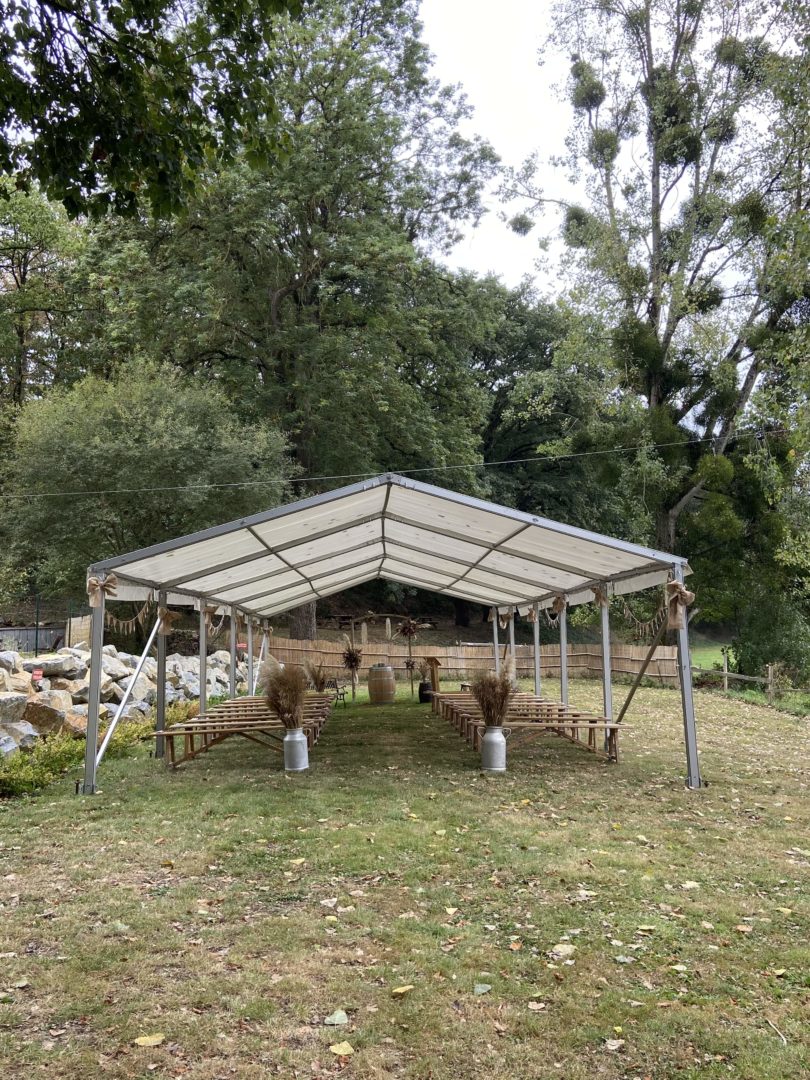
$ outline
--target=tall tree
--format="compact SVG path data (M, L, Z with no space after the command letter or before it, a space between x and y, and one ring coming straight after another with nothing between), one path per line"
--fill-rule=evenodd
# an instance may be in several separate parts
M266 52L274 32L274 17L281 11L299 10L298 0L195 0L191 5L168 0L11 0L0 7L0 170L26 184L33 179L72 213L133 212L141 197L158 213L180 209L194 188L196 174L215 157L229 157L238 146L259 158L264 158L275 148L278 116L266 67Z
M430 80L428 54L418 38L417 4L398 0L325 1L307 6L304 21L279 24L270 58L273 86L292 137L283 165L267 172L243 162L212 177L181 222L104 222L89 248L79 283L89 301L75 332L102 371L143 353L171 361L187 371L211 373L251 415L280 417L300 466L317 475L476 461L484 403L466 360L470 344L483 334L489 308L475 310L484 290L470 278L449 273L429 260L427 249L452 245L462 224L481 216L481 189L496 165L491 147L458 133L468 108L457 93Z
M659 455L664 471L655 491L657 544L673 550L681 514L694 508L706 482L707 459L726 454L761 375L773 367L790 309L809 288L807 211L810 206L807 55L800 5L762 4L749 0L606 0L583 4L563 0L555 8L555 30L547 47L572 57L569 91L576 119L569 141L570 163L584 181L587 201L564 204L563 235L579 279L573 295L580 309L600 318L610 339L610 357L620 395L643 406L647 441L667 446ZM512 178L511 193L529 195L537 208L549 203L547 194L533 187L530 167ZM616 426L611 440L622 440L622 426ZM514 227L525 230L526 220L519 215Z
M221 388L156 364L133 363L108 380L89 375L69 389L54 389L42 400L30 400L21 410L9 471L14 478L14 488L1 496L3 561L15 574L0 573L3 581L15 577L21 594L35 588L47 595L83 595L85 568L92 562L265 508L284 499L290 469L284 438L273 425L246 422L233 412Z
M18 408L31 396L41 395L58 378L67 376L61 332L72 302L66 282L83 243L82 231L68 223L61 207L52 205L38 192L25 193L15 190L9 181L0 181L0 409Z

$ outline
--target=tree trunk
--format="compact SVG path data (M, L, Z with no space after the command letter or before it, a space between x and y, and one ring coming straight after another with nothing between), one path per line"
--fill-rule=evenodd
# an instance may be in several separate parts
M455 616L454 622L456 626L466 628L470 626L470 605L468 601L458 598L454 598L453 601Z
M316 602L312 601L293 610L290 615L289 626L289 634L292 639L313 640L317 637L316 620Z

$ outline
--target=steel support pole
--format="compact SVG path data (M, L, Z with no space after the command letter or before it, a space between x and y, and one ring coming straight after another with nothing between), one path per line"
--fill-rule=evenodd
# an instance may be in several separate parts
M91 651L87 725L86 734L84 778L82 788L83 794L94 794L95 790L100 701L100 692L102 655L104 632L105 600L103 589L99 589L97 596L98 606L91 609Z
M600 606L603 689L603 714L607 720L612 720L613 716L611 675L611 661L609 603L607 602ZM606 730L604 740L604 748L607 753L609 749L609 735Z
M534 608L533 635L534 686L534 692L538 698L541 694L541 665L540 642L540 629L539 625L540 613L539 603L535 601Z
M253 649L254 645L253 636L253 622L251 617L247 615L247 638L248 658L247 662L248 688L249 695L253 695L254 677L254 660Z
M493 641L495 672L497 676L500 672L499 639L498 634L498 624L499 614L497 608L493 608L492 611L493 618L492 622L493 630Z
M199 711L199 716L205 716L207 708L207 636L206 605L204 601L200 601L199 624L199 682L200 686Z
M561 699L562 703L567 705L569 701L567 635L567 603L559 615L560 667Z
M156 712L156 732L164 732L166 724L166 648L167 642L164 630L169 629L161 624L158 628L157 645L157 671L156 675L157 689ZM163 758L165 754L165 739L161 736L157 736L155 744L155 758ZM159 612L166 610L167 593L161 590L158 594Z
M687 767L686 784L687 788L696 790L702 787L697 742L690 654L688 634L688 620L685 619L683 628L676 631L684 729L684 735ZM679 564L673 567L675 580L682 584L684 579L683 567Z
M232 605L230 617L230 663L229 686L229 695L232 700L236 697L236 677L237 655L237 609Z
M518 681L517 668L517 661L515 639L515 611L513 607L511 612L508 627L510 652L512 660L513 670L513 677L512 681L514 686L517 686Z

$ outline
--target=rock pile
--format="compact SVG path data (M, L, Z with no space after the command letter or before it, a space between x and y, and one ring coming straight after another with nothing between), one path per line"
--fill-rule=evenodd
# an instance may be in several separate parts
M85 736L88 710L90 652L87 643L26 660L14 651L0 651L0 757L33 747L41 736L65 732L81 737ZM151 713L157 699L157 660L148 656L138 677L133 676L139 658L119 651L111 644L103 648L101 688L101 720L111 718L133 678L134 685L121 719L142 718ZM198 657L171 654L166 661L166 703L192 701L200 698L200 666ZM227 695L229 688L230 654L221 649L207 657L207 697ZM247 665L237 664L237 693L247 693ZM33 673L41 671L42 677L34 680Z

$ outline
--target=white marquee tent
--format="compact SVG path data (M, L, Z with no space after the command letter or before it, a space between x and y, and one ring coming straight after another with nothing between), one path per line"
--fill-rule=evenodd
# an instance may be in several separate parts
M608 596L635 592L672 580L682 582L690 567L683 558L529 514L389 473L95 564L88 569L88 591L94 606L87 758L84 791L93 792L100 755L90 753L97 733L105 596L119 600L156 599L161 606L194 606L201 610L201 640L206 606L229 609L233 621L241 613L252 637L253 623L379 577L487 605L505 614L591 602L596 588ZM685 629L678 634L687 760L687 786L700 787L687 635ZM610 716L609 656L606 652L605 707ZM607 607L603 607L603 653L608 648ZM159 697L164 685L158 672L158 728L164 709ZM164 638L158 637L158 665ZM561 618L562 645L566 622ZM497 640L497 618L492 626Z

